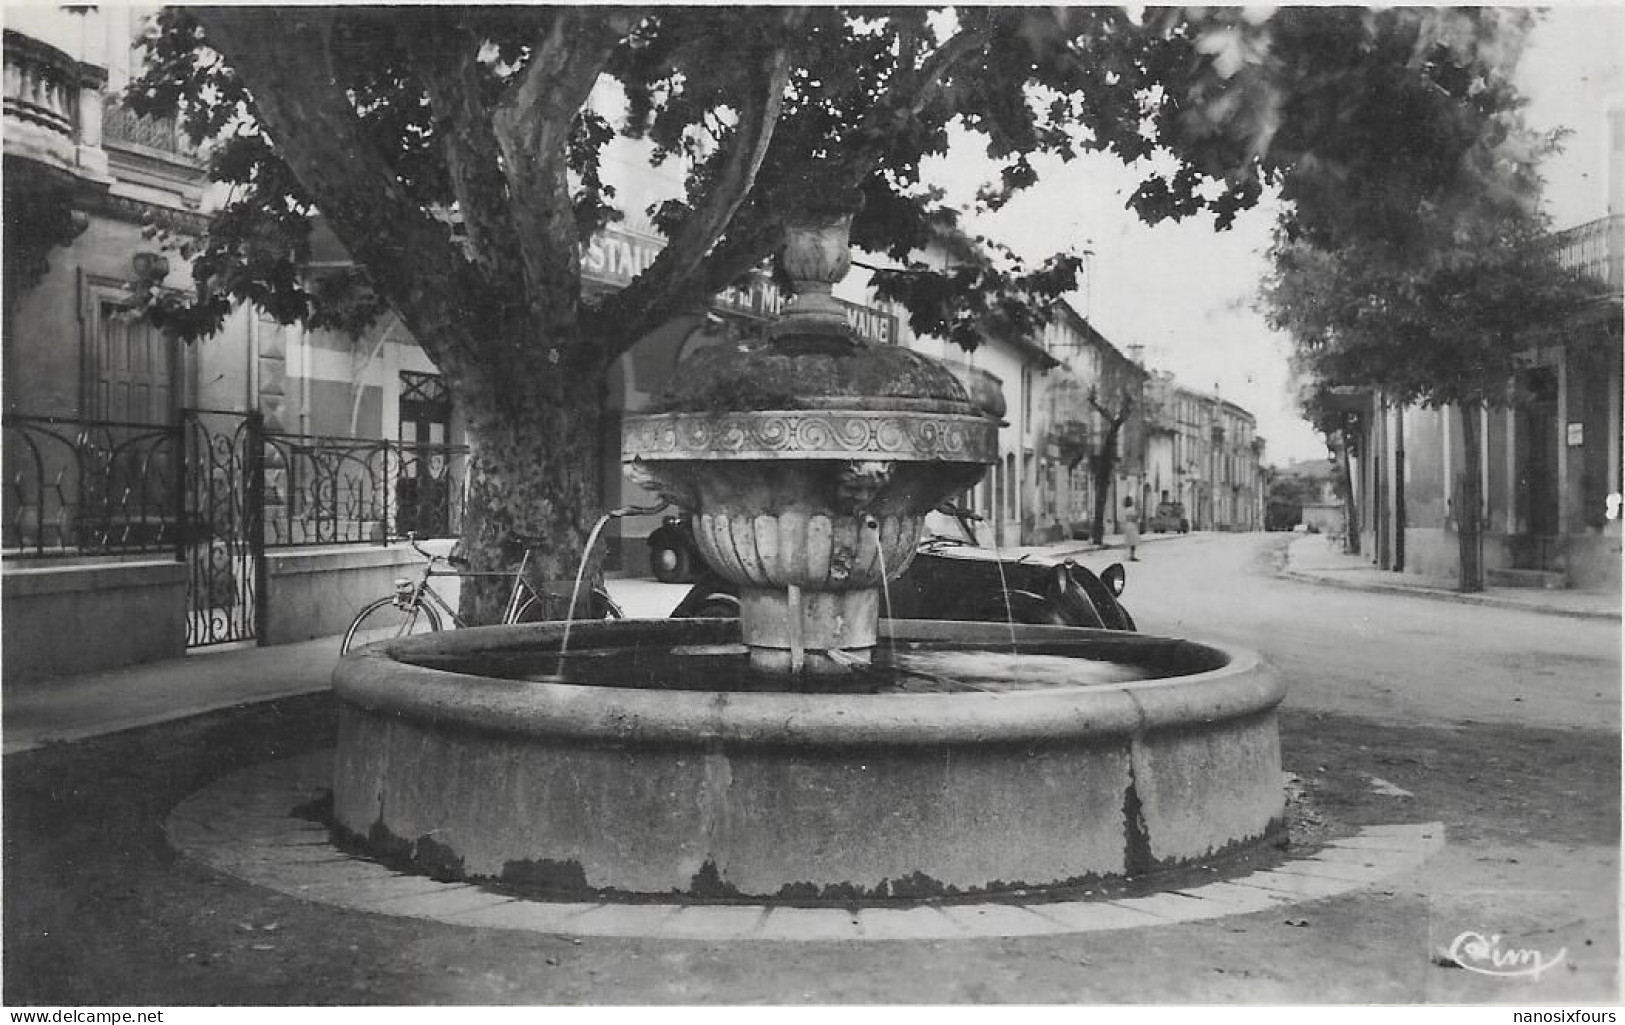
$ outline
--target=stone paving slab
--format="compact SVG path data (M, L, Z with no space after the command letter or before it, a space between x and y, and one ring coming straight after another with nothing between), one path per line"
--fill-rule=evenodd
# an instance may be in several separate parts
M1198 917L1205 917L1206 910L1197 899L1177 893L1168 892L1154 894L1143 897L1113 901L1111 903L1165 922L1174 922L1192 920ZM1195 892L1200 893L1200 887Z
M326 779L331 752L256 766L218 780L177 807L166 826L171 845L184 854L242 880L300 898L358 911L426 919L460 926L520 930L579 936L656 937L677 940L849 941L928 940L1049 935L1159 926L1265 911L1351 892L1379 879L1416 866L1445 844L1440 823L1376 826L1329 845L1316 854L1235 879L1118 900L984 902L856 909L662 903L552 902L516 898L469 883L447 883L397 872L329 846L323 825L293 816L293 809L317 796L311 781Z
M1395 865L1411 865L1411 861L1405 858L1393 856L1393 852L1385 852L1390 854L1389 858L1374 860L1367 864L1321 861L1313 859L1305 859L1288 862L1277 869L1283 873L1329 879L1343 882L1346 888L1370 882L1392 871Z
M837 909L780 907L774 910L763 923L755 938L761 940L798 941L847 941L867 939L856 918L851 912ZM936 937L958 938L966 935L956 927L946 926L937 933Z
M945 919L951 922L940 907L921 906L909 908L884 908L864 909L861 914L863 938L874 940L914 940L939 939L943 937ZM1050 921L1051 930L1060 931L1056 923ZM787 925L793 927L793 919Z
M660 924L658 935L672 938L695 939L751 939L765 924L767 907L759 905L748 906L679 906L678 913L665 917ZM583 916L579 923L582 927L591 928L593 924L588 916Z
M1284 904L1293 903L1295 899L1279 891L1248 887L1228 882L1216 882L1194 889L1176 891L1186 896L1200 900L1205 905L1213 909L1209 917L1253 913Z
M978 903L965 905L937 905L938 909L966 935L973 936L999 935L1004 936L1020 936L1049 934L1058 931L1053 920L1045 919L1028 908L1017 904ZM864 921L865 913L860 913L860 921Z
M1050 903L1030 905L1028 909L1043 917L1057 921L1063 927L1055 931L1061 933L1090 932L1140 927L1167 923L1143 912L1104 901L1079 901Z
M473 884L434 884L434 888L416 887L409 890L403 888L397 896L381 897L372 904L373 910L384 913L437 919L463 913L470 913L513 901L513 897L493 892Z
M564 918L556 932L573 933L589 930L591 935L607 937L645 937L652 934L663 935L666 923L681 913L683 909L681 905L657 905L653 906L602 904Z
M1350 890L1348 881L1321 876L1304 875L1268 871L1254 874L1236 881L1237 885L1265 889L1301 899L1314 899L1341 894Z

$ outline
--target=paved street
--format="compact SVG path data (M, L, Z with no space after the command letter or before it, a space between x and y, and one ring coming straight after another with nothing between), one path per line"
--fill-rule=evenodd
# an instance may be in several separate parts
M1504 723L1617 730L1620 722L1620 624L1328 587L1276 577L1272 571L1283 556L1288 534L1198 534L1141 546L1141 561L1130 564L1125 600L1143 632L1207 639L1249 647L1266 656L1290 681L1286 707L1421 724ZM1122 553L1101 551L1079 559L1098 570Z
M1294 782L1301 829L1341 835L1442 823L1444 848L1373 882L1317 899L1215 918L1061 935L889 941L783 943L577 936L467 926L339 908L278 893L173 854L163 832L173 808L229 774L332 747L331 701L323 692L9 755L5 758L6 1003L949 1003L1610 1002L1618 999L1619 623L1337 589L1274 576L1287 535L1197 535L1148 541L1131 570L1126 598L1144 630L1252 646L1292 681L1282 719L1283 762ZM1492 938L1552 966L1535 976L1486 975L1450 966L1445 952ZM654 615L682 589L626 580L615 587L631 611ZM1097 551L1079 558L1100 568L1122 553Z

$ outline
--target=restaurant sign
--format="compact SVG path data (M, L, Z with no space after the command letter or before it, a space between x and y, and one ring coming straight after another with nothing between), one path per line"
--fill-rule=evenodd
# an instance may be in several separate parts
M624 287L651 264L663 248L665 242L657 237L633 232L617 226L608 226L581 247L582 276L586 281L613 287ZM724 290L713 298L712 307L719 312L735 314L754 319L767 319L778 315L787 299L767 273L757 272L745 285ZM897 317L881 310L844 300L837 300L845 310L849 324L864 340L893 345L898 339Z

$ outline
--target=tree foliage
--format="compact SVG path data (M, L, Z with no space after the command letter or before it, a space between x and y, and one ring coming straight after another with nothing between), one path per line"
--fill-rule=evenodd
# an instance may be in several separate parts
M1531 17L1527 12L1462 10L1434 22L1394 21L1382 44L1423 54L1423 75L1380 83L1383 97L1401 114L1402 133L1394 137L1355 122L1346 140L1366 153L1349 165L1361 171L1357 183L1335 175L1304 174L1289 191L1293 204L1278 224L1261 301L1269 322L1294 340L1296 369L1307 378L1304 410L1328 437L1345 444L1359 435L1358 419L1335 394L1351 388L1378 390L1389 403L1458 407L1467 463L1451 503L1459 528L1462 590L1481 588L1478 409L1509 403L1520 353L1539 344L1584 304L1589 291L1579 275L1560 266L1544 239L1547 226L1540 212L1539 162L1559 145L1560 136L1532 133L1520 118L1524 101L1510 81Z
M821 185L862 195L853 242L906 268L878 285L908 306L914 327L970 345L990 335L1029 333L1076 280L1077 260L1065 254L1029 269L994 243L969 247L947 271L906 262L957 219L921 168L947 150L955 126L973 133L999 168L978 201L995 208L1036 180L1035 157L1103 150L1135 164L1144 177L1128 204L1148 222L1207 212L1221 229L1274 185L1306 209L1334 209L1333 196L1364 187L1380 154L1403 150L1427 192L1461 162L1456 142L1477 135L1433 130L1492 102L1464 72L1485 50L1485 19L1444 12L1285 9L1269 17L1226 7L1145 12L1083 7L892 8L492 6L241 6L166 8L151 31L147 68L128 97L139 113L174 115L209 153L209 174L227 196L206 237L191 243L194 295L156 295L148 316L182 338L207 337L244 300L279 320L356 331L390 308L443 373L475 440L467 527L478 564L505 529L558 539L538 563L554 574L577 555L603 494L592 434L601 425L604 371L641 336L753 271L779 247L785 214L817 167ZM681 163L684 192L650 213L667 244L653 263L622 291L590 300L581 291L580 244L623 213L601 158L616 135L646 140L654 161ZM350 270L311 267L313 224L319 215L356 263ZM591 101L602 80L618 82L624 110ZM1295 229L1335 229L1333 216Z
M194 256L197 297L153 310L154 318L186 338L217 331L233 301L250 301L281 321L356 329L387 300L399 310L399 263L425 261L422 250L369 251L356 275L312 278L297 271L309 259L312 218L324 213L347 245L354 239L337 182L312 183L312 161L340 159L387 188L363 217L396 213L418 242L445 250L442 266L460 270L440 286L475 292L555 286L526 277L536 263L572 264L575 244L621 214L598 159L615 133L649 140L655 162L682 161L687 192L653 213L672 250L633 289L576 312L599 345L616 327L611 347L760 264L776 248L782 211L774 187L795 184L812 161L831 163L836 183L861 191L866 202L853 232L856 245L903 261L956 219L921 175L922 160L946 153L951 123L980 134L1000 170L982 198L995 207L1034 182L1033 156L1105 149L1129 161L1172 152L1172 169L1151 168L1131 203L1148 221L1211 210L1221 226L1259 196L1261 179L1285 164L1249 160L1266 125L1224 91L1251 72L1225 64L1223 46L1239 17L1224 12L1134 20L1110 9L959 8L953 18L930 9L750 8L342 8L166 8L150 34L148 70L132 87L129 101L141 113L178 114L194 142L210 144L210 174L231 196ZM1029 278L1003 250L1002 257L895 294L918 297L921 324L952 329L942 293L993 296L982 311L1020 331L1028 322L1013 308L1031 295L1051 297L1075 284L1076 260L1056 259ZM627 100L615 124L585 101L599 74L617 80ZM524 208L535 203L561 218L556 238L514 238ZM307 99L303 122L264 109L292 91ZM337 146L295 149L294 136L322 132Z
M1378 79L1374 86L1399 115L1396 121L1349 120L1340 145L1339 171L1295 175L1270 254L1273 272L1262 290L1262 306L1272 325L1293 337L1298 370L1311 381L1305 408L1321 427L1336 427L1342 418L1326 393L1340 386L1380 387L1394 401L1437 406L1465 401L1500 403L1517 354L1583 299L1583 284L1541 244L1547 227L1539 211L1539 162L1559 144L1558 136L1533 133L1521 123L1522 98L1510 81L1532 14L1505 10L1459 10L1422 18L1412 11L1382 12L1391 23L1377 38L1378 47L1420 54L1419 74Z

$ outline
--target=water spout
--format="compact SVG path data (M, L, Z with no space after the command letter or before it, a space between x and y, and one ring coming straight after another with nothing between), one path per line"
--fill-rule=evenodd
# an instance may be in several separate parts
M991 546L995 556L995 564L998 569L1001 587L1001 593L1004 604L1010 639L1010 648L1012 655L1017 654L1018 647L1015 621L1008 582L1006 577L1004 560L998 544L997 530L995 530L991 539Z
M651 515L661 512L672 504L669 500L664 500L658 504L650 506L626 506L609 511L600 517L590 532L580 560L572 589L559 650L562 672L562 659L567 654L571 629L585 573L593 551L604 527L612 520L632 515Z
M799 586L792 584L787 587L789 666L791 674L800 674L805 666L805 641L803 633L803 613L802 592Z
M890 577L885 559L885 550L879 522L873 515L862 514L863 526L874 531L877 557L879 565L884 613L887 620L894 618L892 612L892 600L890 590ZM896 639L894 633L889 638L891 652L894 658L896 654Z

